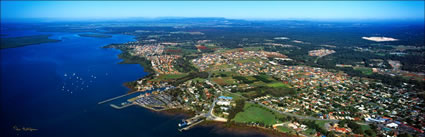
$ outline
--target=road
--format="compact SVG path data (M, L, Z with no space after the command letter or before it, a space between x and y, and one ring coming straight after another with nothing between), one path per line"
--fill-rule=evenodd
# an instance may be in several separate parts
M215 106L217 99L214 99L213 103L210 108L209 112L206 114L205 115L208 119L216 121L225 122L227 122L227 119L222 117L215 116L213 113L213 110Z
M212 103L210 108L207 114L204 115L207 117L213 118L216 117L212 114L213 112L213 108L214 108L216 103L216 99L214 99L213 103Z
M224 122L228 121L227 120L226 118L219 117L214 115L213 112L213 110L215 106L217 99L218 98L214 98L214 99L213 103L212 103L210 108L207 114L206 113L206 117L212 120ZM207 79L211 84L216 85L217 85L219 89L221 91L220 93L220 97L224 91L222 87L221 86L210 79L211 77L211 72L208 72L208 77Z

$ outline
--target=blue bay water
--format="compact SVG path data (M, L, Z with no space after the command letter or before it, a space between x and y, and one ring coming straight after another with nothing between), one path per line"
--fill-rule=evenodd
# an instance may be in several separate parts
M134 41L133 36L121 35L115 35L111 38L100 38L80 37L74 33L68 33L25 31L6 33L8 37L44 34L52 34L51 38L62 40L55 43L47 43L16 48L0 50L1 68L1 129L0 136L74 137L93 137L97 136L104 137L169 137L200 136L204 137L211 136L236 136L232 133L215 133L212 128L200 127L194 128L186 132L177 131L177 125L184 117L180 115L172 116L150 111L143 108L134 106L119 110L109 107L108 103L100 105L96 104L102 100L127 93L128 89L123 86L124 82L135 80L147 74L139 64L118 64L121 60L116 57L121 51L114 49L106 49L101 47L113 43L121 43ZM31 127L39 130L31 132L16 132L12 126L23 127ZM252 135L237 135L240 136L260 136L252 133Z

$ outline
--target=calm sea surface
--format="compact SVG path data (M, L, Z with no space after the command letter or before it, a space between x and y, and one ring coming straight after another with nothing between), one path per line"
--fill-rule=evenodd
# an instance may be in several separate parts
M1 68L1 101L1 110L0 121L1 127L0 136L4 137L13 136L65 137L183 137L199 136L203 137L214 136L237 136L232 133L217 133L211 128L197 127L185 132L179 132L176 126L184 116L169 116L147 110L143 108L134 106L119 110L111 108L107 103L98 106L99 101L127 93L127 89L122 84L127 81L133 81L147 74L140 65L132 64L118 64L121 60L116 57L121 51L114 49L105 49L100 47L113 43L121 43L135 41L132 36L122 35L115 35L111 38L102 38L80 37L74 33L57 33L30 31L16 31L12 32L1 32L8 35L2 37L12 37L42 34L53 34L50 38L63 41L55 43L47 43L16 48L0 50ZM13 126L20 128L28 126L39 130L31 132L15 131Z

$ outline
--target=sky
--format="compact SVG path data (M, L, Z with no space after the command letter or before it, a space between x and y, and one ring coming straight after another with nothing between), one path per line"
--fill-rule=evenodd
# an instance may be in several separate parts
M184 1L156 1L125 1L121 2L113 1L1 1L1 20L15 19L38 18L82 19L122 18L142 17L146 18L167 17L221 17L235 19L326 19L336 19L340 20L349 19L393 19L410 20L408 19L420 20L424 20L424 1L328 1L262 1Z

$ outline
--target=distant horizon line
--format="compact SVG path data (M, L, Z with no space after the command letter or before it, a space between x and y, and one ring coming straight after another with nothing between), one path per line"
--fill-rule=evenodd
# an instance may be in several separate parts
M1 18L1 22L26 22L30 21L43 22L61 22L66 21L70 22L77 21L86 21L90 22L105 21L109 21L116 20L116 22L125 21L135 21L139 20L142 21L172 19L215 19L234 20L257 21L329 21L344 22L363 21L367 22L386 21L407 21L420 22L425 23L425 18L419 19L421 18L391 18L393 19L387 18L240 18L218 17L195 17L173 16L161 16L159 17L78 17L80 18L75 17L71 17L67 18L63 17L39 17L17 18Z

